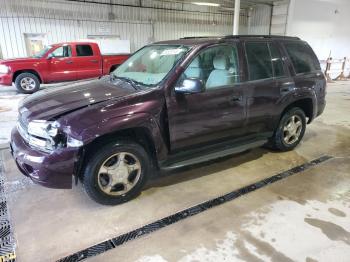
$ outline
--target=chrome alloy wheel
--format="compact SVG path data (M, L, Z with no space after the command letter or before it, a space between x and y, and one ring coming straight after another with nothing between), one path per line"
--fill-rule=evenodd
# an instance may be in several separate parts
M29 91L33 91L31 90L35 89L36 85L35 80L32 78L28 77L24 77L22 80L21 78L20 85L23 90Z
M302 119L297 115L292 115L286 122L286 123L283 128L283 139L286 144L290 145L295 143L299 139L302 129L302 124L303 126Z
M121 153L114 154L106 159L101 166L98 172L98 184L101 190L105 193L109 195L116 196L123 195L129 191L136 185L140 178L141 174L141 166L140 162L136 156L130 153L126 152L119 152Z

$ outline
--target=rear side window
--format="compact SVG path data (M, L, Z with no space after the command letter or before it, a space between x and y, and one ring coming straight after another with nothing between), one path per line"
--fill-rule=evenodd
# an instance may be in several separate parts
M320 65L318 60L316 56L309 45L307 43L303 42L299 41L301 42L288 42L284 43L284 45L288 54L290 58L296 73L306 73L311 72L316 70L320 70Z
M246 50L246 54L248 65L249 76L249 80L254 80L271 78L273 76L271 58L268 43L264 43L258 42L255 43L251 42L247 42L245 46Z
M280 77L285 75L283 64L280 52L276 45L272 43L272 44L269 45L271 54L272 61L274 72L274 76L276 77Z
M89 45L77 45L76 48L77 56L93 56L93 52L91 46Z

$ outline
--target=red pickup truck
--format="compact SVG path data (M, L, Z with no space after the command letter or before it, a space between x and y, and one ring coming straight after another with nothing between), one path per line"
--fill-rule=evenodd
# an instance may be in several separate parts
M89 42L68 42L66 43L61 43L48 46L32 57L3 60L0 60L0 84L5 85L12 85L12 82L20 92L29 94L38 91L41 84L69 81L99 77L110 73L126 60L130 54L106 55L101 55L98 44Z

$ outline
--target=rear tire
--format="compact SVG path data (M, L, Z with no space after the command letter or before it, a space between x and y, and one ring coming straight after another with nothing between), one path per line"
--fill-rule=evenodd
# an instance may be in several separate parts
M117 205L128 201L134 198L140 193L150 174L151 168L151 162L145 149L140 145L130 140L119 140L119 141L106 144L95 153L89 157L82 177L84 188L89 196L98 203L105 205Z
M40 86L40 82L38 78L35 74L29 73L21 73L16 77L15 82L14 82L17 89L20 93L29 94L31 94L39 90Z
M270 143L274 149L281 151L288 151L294 149L300 142L304 135L306 128L306 117L304 111L298 107L294 107L289 110L281 117L280 122L275 132L273 137L271 138Z

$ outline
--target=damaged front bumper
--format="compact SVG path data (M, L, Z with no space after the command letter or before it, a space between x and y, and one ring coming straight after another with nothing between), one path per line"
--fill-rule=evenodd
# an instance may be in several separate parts
M25 175L31 178L36 183L46 187L63 189L72 188L73 176L78 159L79 148L61 148L49 153L40 151L29 146L27 142L21 136L16 127L12 129L11 138L11 152L20 171Z

